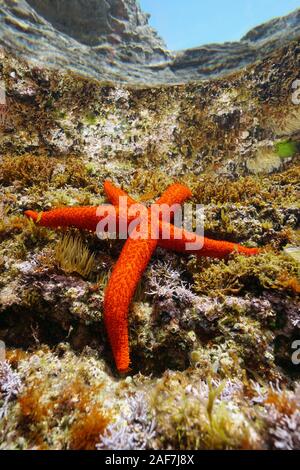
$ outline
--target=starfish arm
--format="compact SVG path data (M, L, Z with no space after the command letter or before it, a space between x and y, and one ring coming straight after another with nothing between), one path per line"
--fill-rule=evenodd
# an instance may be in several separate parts
M104 309L104 320L117 368L121 372L127 372L130 363L128 333L128 310L138 284L146 268L157 245L157 241L148 239L136 240L129 238L126 242L110 278L105 292Z
M168 187L167 189L162 195L156 202L155 204L160 205L165 204L169 206L171 206L175 204L182 204L188 199L192 197L192 195L191 191L187 186L177 183L175 183Z
M99 222L107 216L111 214L112 218L116 212L113 206L106 205L95 207L96 206L74 207L64 207L45 212L25 211L25 215L39 225L50 228L58 228L73 227L82 230L86 230L95 231ZM100 207L101 209L101 216L97 215Z
M126 192L112 184L110 181L106 180L104 183L104 190L106 194L108 199L113 205L118 206L119 204L119 198L122 197L127 197L127 203L128 207L134 204L136 204L136 201L129 196Z
M230 254L234 253L241 254L247 256L254 256L260 254L260 249L256 248L251 248L243 246L239 244L226 241L220 241L211 239L204 237L204 241L203 248L197 251L196 254L199 256L203 256L216 258L221 259L227 258Z
M165 233L169 233L169 237L166 239L159 238L158 245L163 248L182 253L187 252L193 254L221 259L228 257L232 253L236 252L247 256L256 255L261 251L257 248L250 248L242 246L238 244L220 240L215 240L200 236L195 233L190 232L170 224L166 228L166 222L160 222L160 235L165 228ZM192 243L195 248L190 247Z
M127 212L119 209L119 208L112 205L104 205L102 206L91 206L69 207L63 207L44 212L37 212L29 210L25 211L24 213L26 217L34 221L37 225L53 229L73 227L82 230L87 230L95 232L99 223L110 214L112 218L116 217L116 227L118 231L120 221L124 221L128 224L136 219L134 216L127 217Z
M166 204L170 206L174 204L181 204L192 196L190 189L186 186L178 183L175 183L168 187L161 197L156 203L158 205ZM118 206L120 197L127 197L128 207L134 204L137 204L137 202L129 196L126 192L119 188L115 186L109 181L105 181L104 186L105 191L107 196L109 200L113 205Z

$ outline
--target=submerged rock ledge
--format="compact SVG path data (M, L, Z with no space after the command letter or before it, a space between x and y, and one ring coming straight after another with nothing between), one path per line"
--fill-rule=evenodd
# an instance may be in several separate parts
M5 85L6 105L1 106L0 151L0 340L6 343L6 362L0 362L0 449L226 449L300 449L299 388L299 366L293 359L293 342L299 339L299 236L300 214L299 201L300 111L298 81L299 42L291 42L260 61L227 77L189 84L146 86L121 85L85 78L67 70L56 70L24 60L4 48L1 55L0 82ZM253 258L235 256L225 261L202 259L158 250L144 276L129 313L132 369L126 378L116 373L102 318L104 292L109 274L120 253L122 241L99 240L93 234L47 230L33 225L23 215L26 209L40 211L64 205L96 205L104 202L103 181L108 178L120 185L134 197L145 202L155 200L168 185L177 180L191 186L194 204L203 204L205 209L205 233L209 236L266 248L262 254Z
M104 80L135 83L178 83L223 76L264 58L277 49L300 37L300 8L286 17L274 19L253 29L239 41L205 45L184 51L174 52L167 50L166 46L155 30L148 25L148 15L143 13L135 0L55 0L4 0L0 6L0 44L27 60L31 60L43 66L60 67L86 76Z
M144 86L116 85L81 77L73 73L34 65L4 50L1 59L0 79L6 90L6 108L1 106L0 160L0 338L7 346L6 363L0 363L0 449L241 449L299 449L299 366L292 362L292 342L299 337L299 190L300 122L299 91L295 85L299 71L299 44L295 40L249 68L224 78L184 85ZM23 216L24 209L43 210L63 205L99 204L105 201L102 187L105 178L111 179L137 198L152 201L171 183L178 180L192 187L193 203L205 204L205 231L208 236L268 248L256 258L233 257L225 262L157 251L142 281L129 314L132 369L127 378L116 375L102 319L104 289L110 271L119 255L122 242L99 240L92 234L73 232L61 233L36 227ZM71 256L74 250L84 251L85 258Z

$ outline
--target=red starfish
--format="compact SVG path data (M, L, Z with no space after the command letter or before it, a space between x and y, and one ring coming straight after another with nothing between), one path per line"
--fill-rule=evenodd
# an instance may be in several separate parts
M198 255L223 258L234 252L250 255L256 255L260 250L253 248L247 248L230 242L211 240L177 227L165 221L160 214L154 219L150 209L145 211L144 206L140 205L134 215L128 215L128 209L136 203L132 198L128 197L126 193L115 187L109 182L105 182L104 188L110 200L116 207L111 206L89 207L61 208L39 214L32 211L25 211L26 215L40 225L53 228L72 226L81 229L95 231L99 223L111 219L116 215L118 224L125 223L126 227L136 219L136 213L140 212L144 213L139 223L134 229L139 238L128 238L125 244L111 276L105 293L104 308L104 319L117 368L121 372L127 371L130 363L128 333L128 310L137 285L145 270L157 245L174 251L194 253ZM192 195L189 189L179 184L173 184L156 203L160 205L165 204L170 207L174 204L181 204ZM120 204L120 197L127 197L127 208L122 208ZM153 227L158 230L159 238L151 238ZM169 230L169 239L163 239L162 235L165 230Z

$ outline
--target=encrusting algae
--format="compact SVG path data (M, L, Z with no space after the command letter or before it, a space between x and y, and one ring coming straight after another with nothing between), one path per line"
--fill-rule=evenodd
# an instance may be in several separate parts
M249 248L224 241L211 240L167 223L162 212L156 218L150 207L147 212L149 216L145 234L142 221L137 225L136 229L141 235L137 238L128 237L120 256L114 268L105 291L104 306L104 319L117 367L119 372L127 372L130 364L127 313L135 292L143 274L155 250L158 245L175 251L192 253L198 256L208 256L213 258L222 259L235 252L250 256L259 254L258 248ZM96 208L88 207L62 208L38 214L33 211L26 211L24 215L35 221L37 225L53 228L58 227L75 227L83 229L96 231L99 223L106 218L112 208L105 206ZM65 270L71 272L77 269L81 274L85 274L91 270L91 260L88 252L77 239L73 240L69 237L56 247L56 259ZM170 210L174 204L180 204L192 196L188 187L178 184L172 184L163 194L156 204L160 208L167 206ZM106 181L104 187L110 201L114 203L118 211L119 226L124 215L122 214L121 197L129 199L129 205L134 206L135 201L127 196L125 192ZM153 221L157 226L159 237L152 237ZM169 226L169 238L164 238L163 234L164 226ZM86 272L81 266L86 263ZM139 206L138 214L144 206ZM126 208L126 215L130 224Z
M0 132L0 339L6 344L6 360L0 363L0 449L7 449L296 449L300 448L299 391L299 368L295 343L299 338L299 209L299 106L291 103L291 85L298 77L295 55L299 45L295 42L242 71L220 79L182 85L149 87L117 86L30 65L4 51L0 74L8 92L8 118ZM144 204L154 202L170 185L179 184L190 188L192 205L203 204L205 236L224 247L241 246L258 255L249 257L228 251L225 259L199 258L180 249L172 251L159 240L139 272L139 284L130 307L126 302L131 369L127 376L117 374L105 326L110 303L105 302L105 292L124 245L122 240L98 239L91 233L54 225L55 231L38 223L38 214L47 217L64 207L76 213L78 207L90 207L92 212L107 201L103 184L107 179ZM114 275L113 292L121 290L123 284ZM24 211L31 211L34 221L24 217ZM95 231L94 220L90 227L79 227Z

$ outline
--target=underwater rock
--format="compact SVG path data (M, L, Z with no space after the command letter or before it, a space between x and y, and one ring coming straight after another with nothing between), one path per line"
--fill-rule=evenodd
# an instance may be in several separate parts
M300 13L299 9L284 17L274 19L251 30L238 42L227 42L223 44L209 44L184 51L174 52L168 51L166 46L155 30L148 25L148 14L143 13L136 0L60 0L22 0L15 2L4 0L0 6L0 44L22 57L46 67L56 66L98 79L137 83L180 83L220 76L233 72L264 58L277 49L300 37Z
M276 18L252 29L237 42L227 42L223 44L209 44L178 52L170 66L177 79L181 79L182 81L193 80L222 76L230 72L238 70L267 56L275 50L300 37L300 10L297 10L283 18Z
M0 131L0 338L6 344L6 365L0 379L0 409L5 408L5 416L0 421L0 449L66 449L139 448L144 445L152 449L250 449L293 448L298 446L299 365L292 364L293 342L299 335L299 266L296 255L299 244L299 151L300 123L298 107L292 100L293 82L297 79L299 46L297 41L273 52L265 59L229 77L199 83L164 86L120 86L83 78L73 73L34 65L3 49L0 78L5 85L7 107ZM256 258L231 257L225 261L202 259L157 249L149 267L142 278L129 313L129 333L132 363L127 378L116 373L102 318L104 290L109 276L123 246L120 240L100 240L92 233L57 232L32 224L23 214L28 209L42 211L60 206L97 205L106 202L102 187L106 177L143 202L155 200L169 184L177 180L191 187L193 208L202 203L205 214L205 233L209 236L264 249ZM274 168L261 164L259 172L249 170L249 162L263 157L269 148L280 163Z
M300 248L299 246L297 247L288 247L284 249L285 253L299 263L300 263Z

